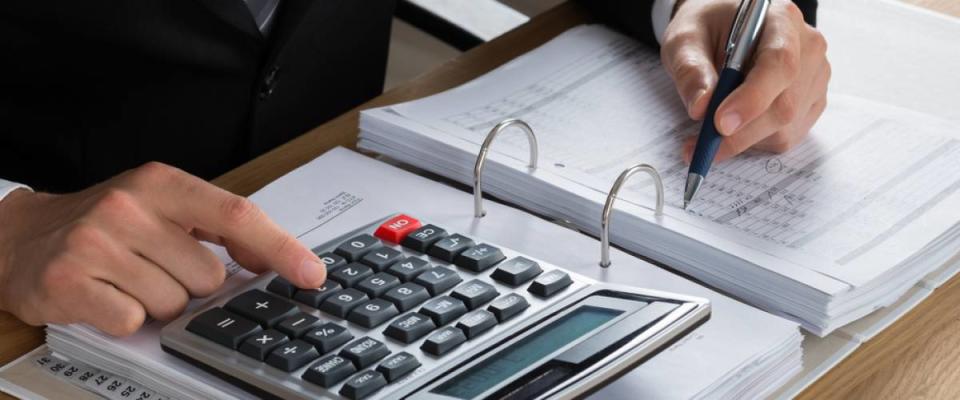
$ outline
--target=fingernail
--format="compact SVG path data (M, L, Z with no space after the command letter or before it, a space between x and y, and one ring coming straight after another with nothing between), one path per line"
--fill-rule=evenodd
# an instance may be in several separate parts
M326 272L324 264L314 259L308 258L303 261L301 267L300 274L302 282L310 286L309 288L316 288L322 285L326 278Z
M692 113L692 107L698 103L701 98L707 93L706 89L699 89L686 103L686 108L688 111L688 113Z
M742 118L738 113L734 112L729 112L722 117L720 123L720 133L724 135L729 135L735 132L740 126L742 122Z

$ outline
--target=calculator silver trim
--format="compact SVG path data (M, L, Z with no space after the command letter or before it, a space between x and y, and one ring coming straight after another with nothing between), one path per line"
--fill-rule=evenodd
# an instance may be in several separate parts
M586 371L581 380L574 384L561 386L548 398L571 398L581 396L599 384L615 377L624 372L671 340L680 337L692 327L706 319L710 312L709 302L705 299L652 290L601 283L550 263L501 247L507 257L522 255L539 263L544 270L559 269L569 273L574 283L562 292L549 299L540 299L521 289L512 292L525 296L532 306L524 314L498 325L482 337L471 341L443 357L424 356L419 358L424 365L410 374L371 396L369 400L403 398L426 386L443 374L471 360L494 344L508 341L528 327L546 320L559 311L600 290L614 290L685 304L669 314L655 326L671 326L670 332L657 331L650 329L630 342L640 344L637 348L630 349L626 347L615 354L626 357L627 362L618 362L612 355ZM285 399L344 399L338 394L342 382L328 389L291 376L301 376L312 362L290 373L284 372L189 332L184 328L192 318L213 306L221 306L234 296L254 288L264 289L276 274L266 273L232 290L218 294L200 307L168 324L161 330L161 344L165 350L206 365L247 384L251 388ZM357 334L354 340L365 334L386 343L393 353L412 347L418 348L423 338L405 346L383 336L382 331L386 324L369 330L294 302L302 310L310 312L324 321L331 321L348 327ZM318 252L331 251L341 242L357 234L372 231L390 216L331 240L314 248ZM492 282L487 271L478 274L456 269L464 280L477 279ZM426 255L427 260L436 265L450 265ZM265 381L277 382L277 386L261 385Z

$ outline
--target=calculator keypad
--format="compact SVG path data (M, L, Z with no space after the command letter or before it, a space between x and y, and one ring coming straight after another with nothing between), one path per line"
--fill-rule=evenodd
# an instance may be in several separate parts
M281 371L299 374L299 379L330 389L349 399L364 398L424 366L423 357L436 361L524 312L531 306L522 292L547 298L565 288L570 277L559 270L545 272L536 262L520 256L508 258L500 248L430 224L424 225L408 216L398 216L381 225L374 235L363 232L333 246L314 249L327 266L329 279L318 289L299 289L282 277L275 277L262 286L264 290L253 288L193 318L186 329Z

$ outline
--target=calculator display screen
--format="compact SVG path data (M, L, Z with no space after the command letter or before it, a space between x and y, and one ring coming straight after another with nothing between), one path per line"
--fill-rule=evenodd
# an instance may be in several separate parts
M474 398L490 388L510 379L527 367L541 360L558 349L572 342L623 313L624 311L591 306L581 306L568 314L502 350L462 373L448 380L430 391L434 393L464 399Z

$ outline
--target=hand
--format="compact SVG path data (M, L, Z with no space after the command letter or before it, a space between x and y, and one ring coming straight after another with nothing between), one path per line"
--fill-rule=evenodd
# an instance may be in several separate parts
M715 123L724 139L717 155L717 160L726 159L752 148L773 152L784 152L804 138L826 107L826 95L831 69L826 57L826 41L819 31L805 23L799 9L790 0L773 0L744 83L722 102L717 111ZM703 119L725 58L724 50L729 30L740 0L682 0L664 35L661 55L663 64L671 76L691 118ZM697 137L690 137L684 144L683 158L689 163Z
M314 254L277 226L246 198L231 194L185 172L157 163L150 163L80 192L58 196L17 190L0 203L0 307L30 324L83 322L117 336L132 334L141 326L147 314L161 320L168 320L180 315L191 296L202 297L212 294L225 280L225 267L212 252L197 241L204 240L224 245L237 262L256 273L271 268L301 288L316 288L326 279L325 267Z

